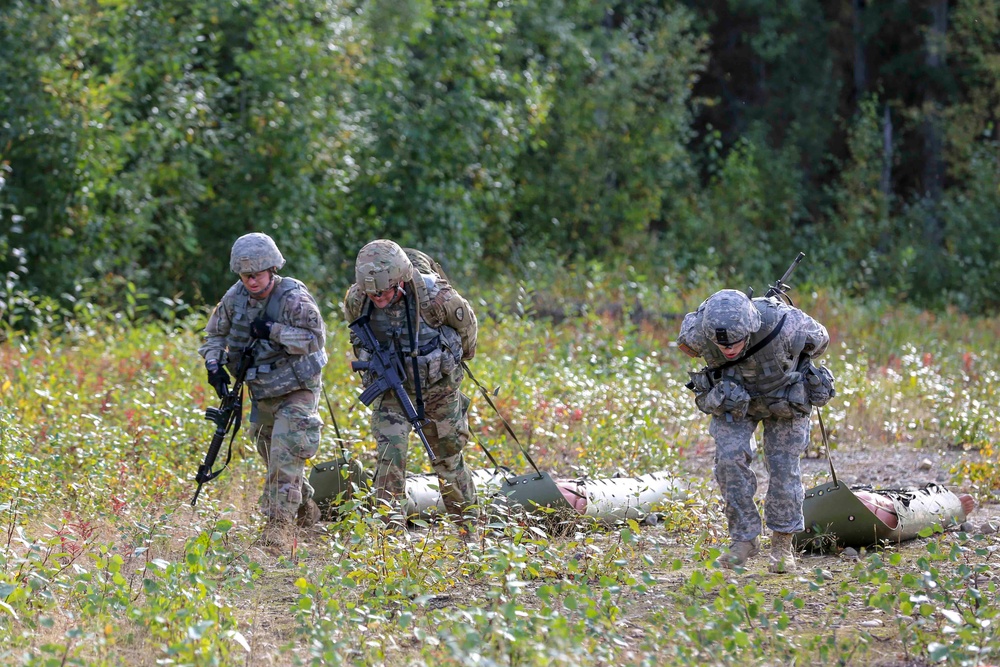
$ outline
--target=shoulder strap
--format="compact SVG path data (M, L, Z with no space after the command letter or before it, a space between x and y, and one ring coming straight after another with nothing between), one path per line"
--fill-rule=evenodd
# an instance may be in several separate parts
M752 356L762 349L774 339L782 329L787 317L787 313L782 315L779 321L765 337L747 350L740 357L728 361L718 366L706 369L707 372L717 376L719 372L729 367L739 363L745 359Z
M273 321L277 321L280 310L281 303L287 294L299 286L298 282L293 279L282 277L281 281L276 286L274 291L269 295L264 309L267 317ZM271 298L276 296L278 298Z

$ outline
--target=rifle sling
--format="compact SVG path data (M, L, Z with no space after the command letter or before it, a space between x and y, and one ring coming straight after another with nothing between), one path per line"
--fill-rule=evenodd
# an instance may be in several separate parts
M424 417L424 406L422 396L422 392L419 375L418 355L419 353L415 331L409 308L409 304L408 293L404 291L403 298L411 353L410 354L416 401L416 411L418 419L423 421ZM414 294L414 304L416 297Z
M242 399L242 386L240 390L241 395L235 407L236 415L233 426L227 451L227 455L224 464L217 472L213 474L213 479L221 474L228 466L231 460L234 439L240 428L242 421L242 412L243 408Z

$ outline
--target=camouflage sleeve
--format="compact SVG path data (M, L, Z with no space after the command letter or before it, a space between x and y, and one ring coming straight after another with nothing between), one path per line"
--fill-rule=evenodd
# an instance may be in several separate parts
M677 340L678 348L689 356L694 357L703 356L705 347L708 342L702 330L702 312L700 308L698 311L687 314L683 320Z
M796 359L800 354L804 354L813 359L817 358L826 352L830 339L827 329L817 321L798 308L789 308L788 316L791 321L787 323L792 325L790 329L791 335L789 342L791 356Z
M350 323L361 316L365 297L364 293L358 288L357 284L352 284L345 295L342 305L342 310L345 322Z
M361 316L365 300L365 296L357 284L353 284L348 290L342 303L342 312L344 319L347 324L351 323ZM355 335L352 330L350 333L350 341L356 358L361 359L367 358L368 356L361 346L360 341Z
M474 357L477 345L478 329L478 322L475 314L470 304L447 282L442 279L437 279L435 286L437 292L430 300L430 311L427 315L427 322L435 327L442 325L450 326L460 335L463 349L463 359L470 359Z
M226 362L227 340L233 316L233 302L231 296L231 288L215 307L205 327L203 342L197 352L207 361L217 361L221 364Z
M325 325L317 304L311 294L304 288L292 290L282 302L277 320L272 326L270 340L283 346L288 353L301 355L313 353L323 349L325 342Z

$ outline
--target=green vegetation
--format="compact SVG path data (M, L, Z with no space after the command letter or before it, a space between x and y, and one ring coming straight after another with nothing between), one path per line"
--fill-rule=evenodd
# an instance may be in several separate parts
M495 289L467 290L481 313L480 353L472 364L477 375L500 390L496 400L541 467L562 475L669 470L688 478L698 497L666 504L660 525L572 526L554 535L516 517L494 519L494 531L466 549L452 525L436 523L392 534L359 502L276 559L254 545L262 520L254 513L263 471L247 441L238 437L232 468L205 488L196 510L189 506L195 471L212 432L202 410L216 401L194 350L204 315L180 310L168 325L133 322L93 307L47 320L48 301L33 302L23 312L39 323L33 334L13 334L0 351L0 663L24 665L280 664L575 665L835 664L839 663L981 665L995 661L998 642L997 537L948 532L850 560L807 558L800 576L769 576L756 566L744 573L721 571L712 563L726 537L709 468L689 468L708 444L705 422L683 387L690 361L670 346L682 312L718 285L620 267L577 267L541 288L505 280ZM850 301L820 288L800 304L830 326L835 341L828 356L841 392L824 414L838 452L873 451L872 459L902 449L966 449L952 481L988 504L1000 488L997 453L1000 429L989 411L998 404L1000 322ZM365 461L372 455L365 410L355 399L359 384L349 379L346 327L331 316L326 384L348 447ZM507 465L524 470L488 406L474 400L472 430ZM325 428L321 459L336 456L332 428ZM488 466L480 451L469 450L472 467ZM426 466L420 456L412 456L413 471ZM135 296L137 318L148 300Z
M181 5L135 0L7 1L0 18L0 263L0 315L7 323L25 296L54 298L64 307L90 299L121 308L131 287L150 296L154 314L173 310L160 299L201 305L218 294L231 241L250 230L270 233L308 284L333 293L345 289L357 248L383 235L429 251L444 262L451 276L502 271L526 277L559 258L613 262L622 255L685 272L708 267L732 282L779 274L799 249L814 261L808 278L820 285L975 314L998 310L995 276L1000 274L1000 151L998 147L1000 0L853 2L726 0L620 2L497 0L190 0Z
M946 453L958 463L943 473L987 508L1000 492L999 402L1000 153L996 135L1000 104L1000 0L852 2L721 0L597 4L583 0L194 0L178 3L131 0L8 0L0 11L0 520L0 664L22 665L421 664L425 665L994 664L998 662L997 536L931 531L920 541L844 559L817 556L798 577L722 571L713 563L726 538L708 463L706 424L684 387L691 361L672 348L680 317L720 287L765 286L803 249L810 258L794 276L801 305L830 328L839 395L823 413L838 453L868 456L871 469L892 453ZM523 516L498 516L476 544L466 546L447 522L419 525L407 534L387 532L361 498L278 558L258 548L257 497L263 472L252 447L238 437L232 465L191 508L192 479L212 432L203 410L216 402L195 351L205 311L233 280L226 262L234 238L252 230L272 234L288 260L287 273L308 283L329 320L327 387L347 449L367 462L373 449L349 373L347 331L335 318L360 245L380 236L433 253L472 300L482 328L475 367L541 467L561 476L672 471L699 493L662 506L660 525L564 526L553 535ZM506 466L524 471L494 414L474 400L473 432ZM327 427L320 457L334 458L339 446ZM486 467L486 456L469 448L470 466Z

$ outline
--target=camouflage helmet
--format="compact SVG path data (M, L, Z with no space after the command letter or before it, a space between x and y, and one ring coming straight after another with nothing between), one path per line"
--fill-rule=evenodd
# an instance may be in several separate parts
M232 272L239 274L257 273L272 268L279 269L286 263L272 238L265 233L251 233L239 237L232 246L230 265Z
M356 262L356 283L367 295L372 295L412 280L413 272L412 263L400 246L391 240L380 239L368 243L359 251Z
M760 329L762 323L759 311L747 295L737 290L725 289L714 294L703 304L703 330L708 339L720 345L726 346L736 344Z

